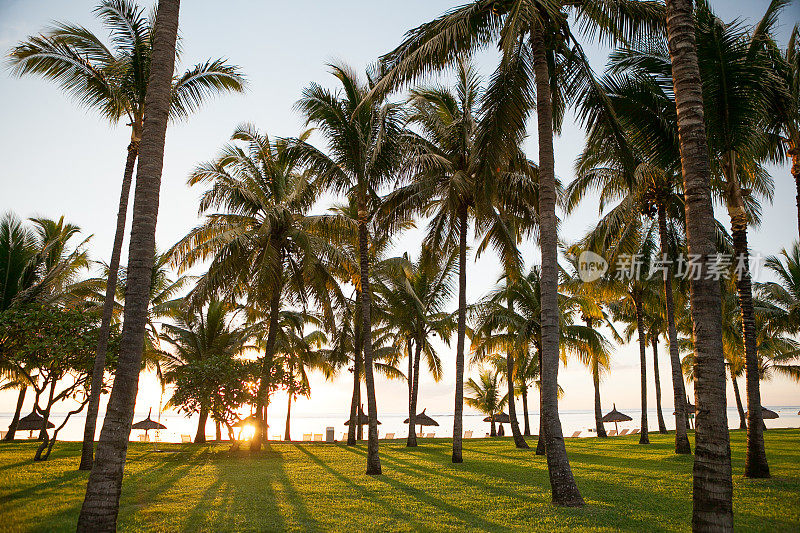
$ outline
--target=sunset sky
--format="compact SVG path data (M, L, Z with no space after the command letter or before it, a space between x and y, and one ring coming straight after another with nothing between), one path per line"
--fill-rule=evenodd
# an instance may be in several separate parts
M196 164L213 158L238 123L250 122L271 136L293 136L303 129L303 120L292 108L303 87L313 81L332 87L336 85L325 64L340 59L361 70L400 42L406 31L435 17L457 4L448 0L255 2L248 0L195 0L182 2L180 25L183 50L179 68L184 69L208 58L224 57L241 66L250 81L247 94L216 98L187 121L171 125L168 129L157 238L160 247L165 249L198 223L197 200L201 191L186 186L187 175ZM0 213L14 211L19 217L63 215L93 237L91 247L93 258L107 261L111 251L121 175L130 132L124 124L111 126L92 112L75 106L55 85L34 77L13 79L5 66L0 71L0 99L3 103L0 124ZM106 37L93 15L94 0L0 0L0 48L4 56L15 43L57 20L79 23ZM763 230L752 230L750 240L754 254L776 254L796 237L795 193L788 166L769 166L775 185L774 202L763 209ZM639 360L635 342L615 349L612 372L602 384L604 407L635 408L639 403ZM313 377L311 399L299 399L295 413L345 413L351 393L350 374L345 371L340 379L326 383L320 374ZM454 347L439 346L444 365L444 380L436 385L428 375L422 376L419 404L430 412L452 411L454 374ZM592 405L590 373L577 361L570 361L558 378L566 393L560 404L562 409L590 409ZM555 145L557 174L565 184L573 179L573 162L583 146L583 133L570 114ZM489 290L501 272L491 252L468 266L468 302L474 302ZM745 22L757 19L768 4L767 0L717 1L711 3L724 21L739 17ZM376 387L380 413L402 413L406 408L406 385L379 379ZM800 403L800 387L782 378L761 385L764 405L792 405ZM574 240L597 221L597 204L590 199L562 224L562 240ZM158 406L158 387L153 375L143 377L136 411ZM800 5L796 1L783 12L778 36L784 46L792 25L800 19ZM664 408L672 412L671 382L666 347L660 346ZM396 252L418 253L420 230L399 238ZM497 56L489 49L474 59L483 75L491 74ZM587 46L594 68L601 70L606 60L607 48ZM0 412L12 411L16 392L0 392ZM537 159L535 128L531 128L525 149L532 159ZM538 262L538 253L532 245L522 248L528 265ZM279 395L270 414L280 416L286 400ZM648 353L648 377L652 385L652 355ZM718 211L719 219L729 223L725 211ZM735 405L729 389L729 405Z

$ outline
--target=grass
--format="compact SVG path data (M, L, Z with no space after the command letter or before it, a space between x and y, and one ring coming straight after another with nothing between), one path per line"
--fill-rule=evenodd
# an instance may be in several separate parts
M162 446L168 453L155 453L151 444L132 443L128 454L118 526L120 531L323 530L420 531L506 530L687 531L690 523L692 457L672 454L672 436L655 435L650 446L638 446L636 437L620 437L607 440L569 439L567 445L573 470L588 506L577 510L551 506L545 460L530 451L517 451L508 439L478 439L465 441L463 465L450 464L450 441L422 439L418 449L406 449L403 441L381 442L382 477L365 476L365 447L318 444L274 444L261 454L229 453L225 444ZM74 531L88 473L76 471L80 452L80 443L58 443L49 462L32 463L35 442L0 443L0 531ZM735 525L738 530L800 531L800 430L773 429L764 434L773 478L766 480L743 479L744 432L732 431Z

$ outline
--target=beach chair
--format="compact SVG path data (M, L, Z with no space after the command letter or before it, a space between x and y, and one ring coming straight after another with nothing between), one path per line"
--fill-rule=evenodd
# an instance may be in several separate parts
M581 433L581 431L575 431L570 438L578 438Z
M628 429L624 429L619 432L619 436L623 436L627 434L629 430Z
M304 432L302 441L311 441L313 437L313 434L311 433L305 433Z
M277 441L281 440L281 435L279 434L274 434L276 435L272 435L271 440Z
M433 432L425 434L425 438L434 438L435 434L435 432Z
M189 435L182 434L181 437L181 442L184 443L191 443L191 436Z
M463 438L472 438L473 435L473 431L469 430L467 431L465 431L464 434Z
M5 437L7 433L7 431L0 431L0 440L3 440Z
M640 431L640 429L635 429L630 432L630 435L634 435L639 433Z
M387 440L391 440L395 438L395 433L387 433L385 437Z
M314 434L313 436L313 440L316 442L322 442L323 440L324 435L322 434Z
M612 437L617 435L617 431L615 430L610 430L607 434L608 437Z
M485 436L486 438L490 437L490 433L488 431L486 434L485 432Z
M145 433L146 434L139 435L139 441L142 442L149 442L149 436Z

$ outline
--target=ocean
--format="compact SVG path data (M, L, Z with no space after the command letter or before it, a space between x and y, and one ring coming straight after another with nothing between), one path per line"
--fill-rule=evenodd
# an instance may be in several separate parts
M307 435L324 434L327 427L334 427L336 440L341 440L347 429L344 423L348 415L344 413L312 416L296 415L291 417L291 437L295 440L302 440ZM164 442L181 442L182 435L190 435L193 439L197 428L197 417L187 417L175 412L163 412L159 421L168 428L159 432L158 440ZM579 431L579 437L594 437L594 413L589 410L561 410L560 415L564 436L569 437ZM403 423L408 414L379 414L379 433L382 439L393 432L395 438L404 438L407 434L407 425ZM768 428L790 427L795 428L800 427L799 405L789 406L768 406L779 414L779 418L765 421ZM424 434L433 433L435 437L452 437L453 414L428 412L428 415L438 422L439 426L421 428ZM71 416L66 426L59 432L58 439L64 441L78 441L82 439L85 415ZM490 424L482 421L486 415L465 413L463 420L464 431L473 431L473 437L482 437L489 432ZM270 439L279 440L284 438L285 418L273 417L268 420ZM641 410L629 409L619 409L634 420L619 424L619 430L639 428ZM736 408L727 408L728 421L731 428L739 428L739 416ZM648 426L650 431L658 431L656 409L648 409ZM0 415L0 428L6 430L14 414L3 411ZM539 426L538 412L531 412L530 416L531 432L537 435ZM663 411L668 429L674 429L674 419L671 408ZM64 420L64 414L52 414L51 421L57 426ZM210 420L206 427L206 433L213 438L214 426ZM148 412L136 412L134 422L146 418ZM131 440L138 440L143 431L132 430ZM29 432L18 432L17 438L28 438ZM523 422L521 411L517 417L523 430ZM506 436L510 435L510 429L506 423L505 428ZM613 429L613 424L606 424L606 429ZM228 437L223 427L223 439ZM98 422L98 436L102 422ZM158 420L157 413L151 417Z

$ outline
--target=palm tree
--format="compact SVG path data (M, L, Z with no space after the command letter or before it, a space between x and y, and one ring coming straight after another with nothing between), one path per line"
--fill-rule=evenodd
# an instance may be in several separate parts
M497 370L481 369L479 376L480 384L471 377L466 384L467 392L473 395L465 397L465 403L470 406L489 416L491 420L491 437L497 436L495 421L495 415L501 412L508 400L508 395L503 393L500 381L500 374Z
M248 333L246 329L233 327L231 323L232 313L231 307L223 302L211 300L204 311L183 307L174 316L175 324L164 324L159 339L171 347L171 350L160 350L164 363L164 382L173 384L187 369L216 357L235 358L244 348ZM205 443L205 428L210 409L210 398L208 403L200 405L199 422L194 442ZM209 390L210 395L217 391Z
M295 106L305 115L308 123L316 126L328 145L328 154L301 139L293 140L293 147L298 157L315 176L320 187L339 193L353 194L358 210L359 246L359 293L362 310L362 347L366 385L369 423L368 432L367 475L377 475L381 473L378 445L377 412L373 371L373 349L371 331L371 317L372 297L370 287L370 258L369 203L379 189L396 175L405 154L402 148L403 128L400 106L368 95L373 86L372 77L368 74L368 82L364 84L353 70L343 65L331 65L332 72L341 84L341 92L333 93L315 83L303 90L303 96Z
M409 101L411 108L409 122L420 129L421 134L408 134L411 154L408 164L409 183L388 195L381 209L390 228L412 215L431 217L425 242L433 248L455 248L459 255L459 276L456 363L456 383L452 462L462 463L464 343L466 328L466 272L467 240L470 218L474 219L476 233L486 233L478 251L490 245L498 250L507 270L516 271L519 267L519 255L516 245L519 237L507 223L507 213L511 213L525 231L535 226L536 215L531 206L538 193L535 165L527 160L518 148L514 150L512 160L493 175L499 181L494 191L488 189L489 173L479 169L478 114L480 79L470 64L463 57L457 60L457 82L454 90L438 87L412 89ZM521 438L517 427L515 438Z
M643 31L663 26L663 8L658 3L621 0L611 4L599 1L571 3L561 1L527 0L479 0L453 10L409 32L401 45L383 57L386 73L375 92L392 90L430 71L444 68L459 56L497 41L503 57L488 90L484 110L489 118L481 136L487 142L481 142L482 160L489 168L500 168L524 135L527 119L535 104L539 131L539 207L543 285L543 338L542 395L549 470L554 504L576 506L584 504L573 478L563 441L557 404L558 341L558 291L556 192L552 136L560 124L565 96L570 96L570 91L561 92L566 84L555 80L568 71L573 81L586 81L592 76L579 44L571 32L567 20L569 10L582 22L581 26L591 36L599 35L613 40L633 40ZM562 68L565 56L571 59L573 68ZM557 67L551 78L550 65Z
M732 481L729 438L726 411L724 358L723 354L719 283L711 279L691 280L691 306L698 375L695 385L697 412L693 492L693 528L733 530ZM686 211L686 227L688 251L707 262L716 251L713 221L714 217L711 193L711 176L704 118L702 84L700 75L692 0L666 0L666 25L676 106Z
M124 467L138 384L138 379L143 349L150 287L155 251L155 234L166 131L172 93L172 77L174 70L180 0L159 0L154 30L151 61L145 105L147 112L144 121L137 174L128 268L128 282L125 301L124 321L116 375L97 449L96 458L87 485L86 495L78 521L77 531L114 531L116 524Z
M334 284L325 266L326 259L335 252L333 247L311 231L315 218L307 215L318 195L318 188L309 182L307 172L302 172L285 139L272 140L247 123L236 128L231 140L242 142L226 145L215 160L200 165L190 174L189 185L208 185L201 199L199 211L206 219L172 247L173 262L183 270L210 259L208 269L195 288L193 298L200 302L219 291L231 299L244 297L267 318L263 328L266 333L262 360L265 370L260 382L262 390L258 395L256 410L262 422L250 445L257 450L265 438L266 371L275 353L282 297L303 305L313 298L330 324L333 303L340 297L329 290Z
M387 272L386 281L375 283L375 292L380 301L380 306L386 314L388 326L394 330L397 336L396 344L406 348L408 360L409 408L409 428L407 447L417 446L415 422L418 401L421 356L425 355L428 368L436 381L442 378L441 362L431 343L430 336L438 336L447 343L455 326L452 315L444 310L453 293L452 275L456 267L456 255L454 251L438 253L430 247L423 245L419 258L404 268Z
M109 30L112 46L108 46L87 28L69 23L57 23L45 33L30 37L12 50L10 59L15 75L38 75L55 82L82 105L96 110L113 125L126 118L131 129L131 138L127 151L112 251L93 376L92 393L87 412L80 470L91 469L96 421L115 292L133 172L141 139L152 48L153 18L145 15L145 10L130 0L102 0L93 12ZM244 92L245 80L239 68L221 59L204 61L172 80L171 118L185 118L200 107L203 101L216 94L224 92Z
M777 278L778 282L767 282L758 288L765 300L783 310L779 319L774 318L775 325L782 330L795 335L800 329L800 245L796 241L789 250L783 249L779 256L771 256L766 259L765 265Z

